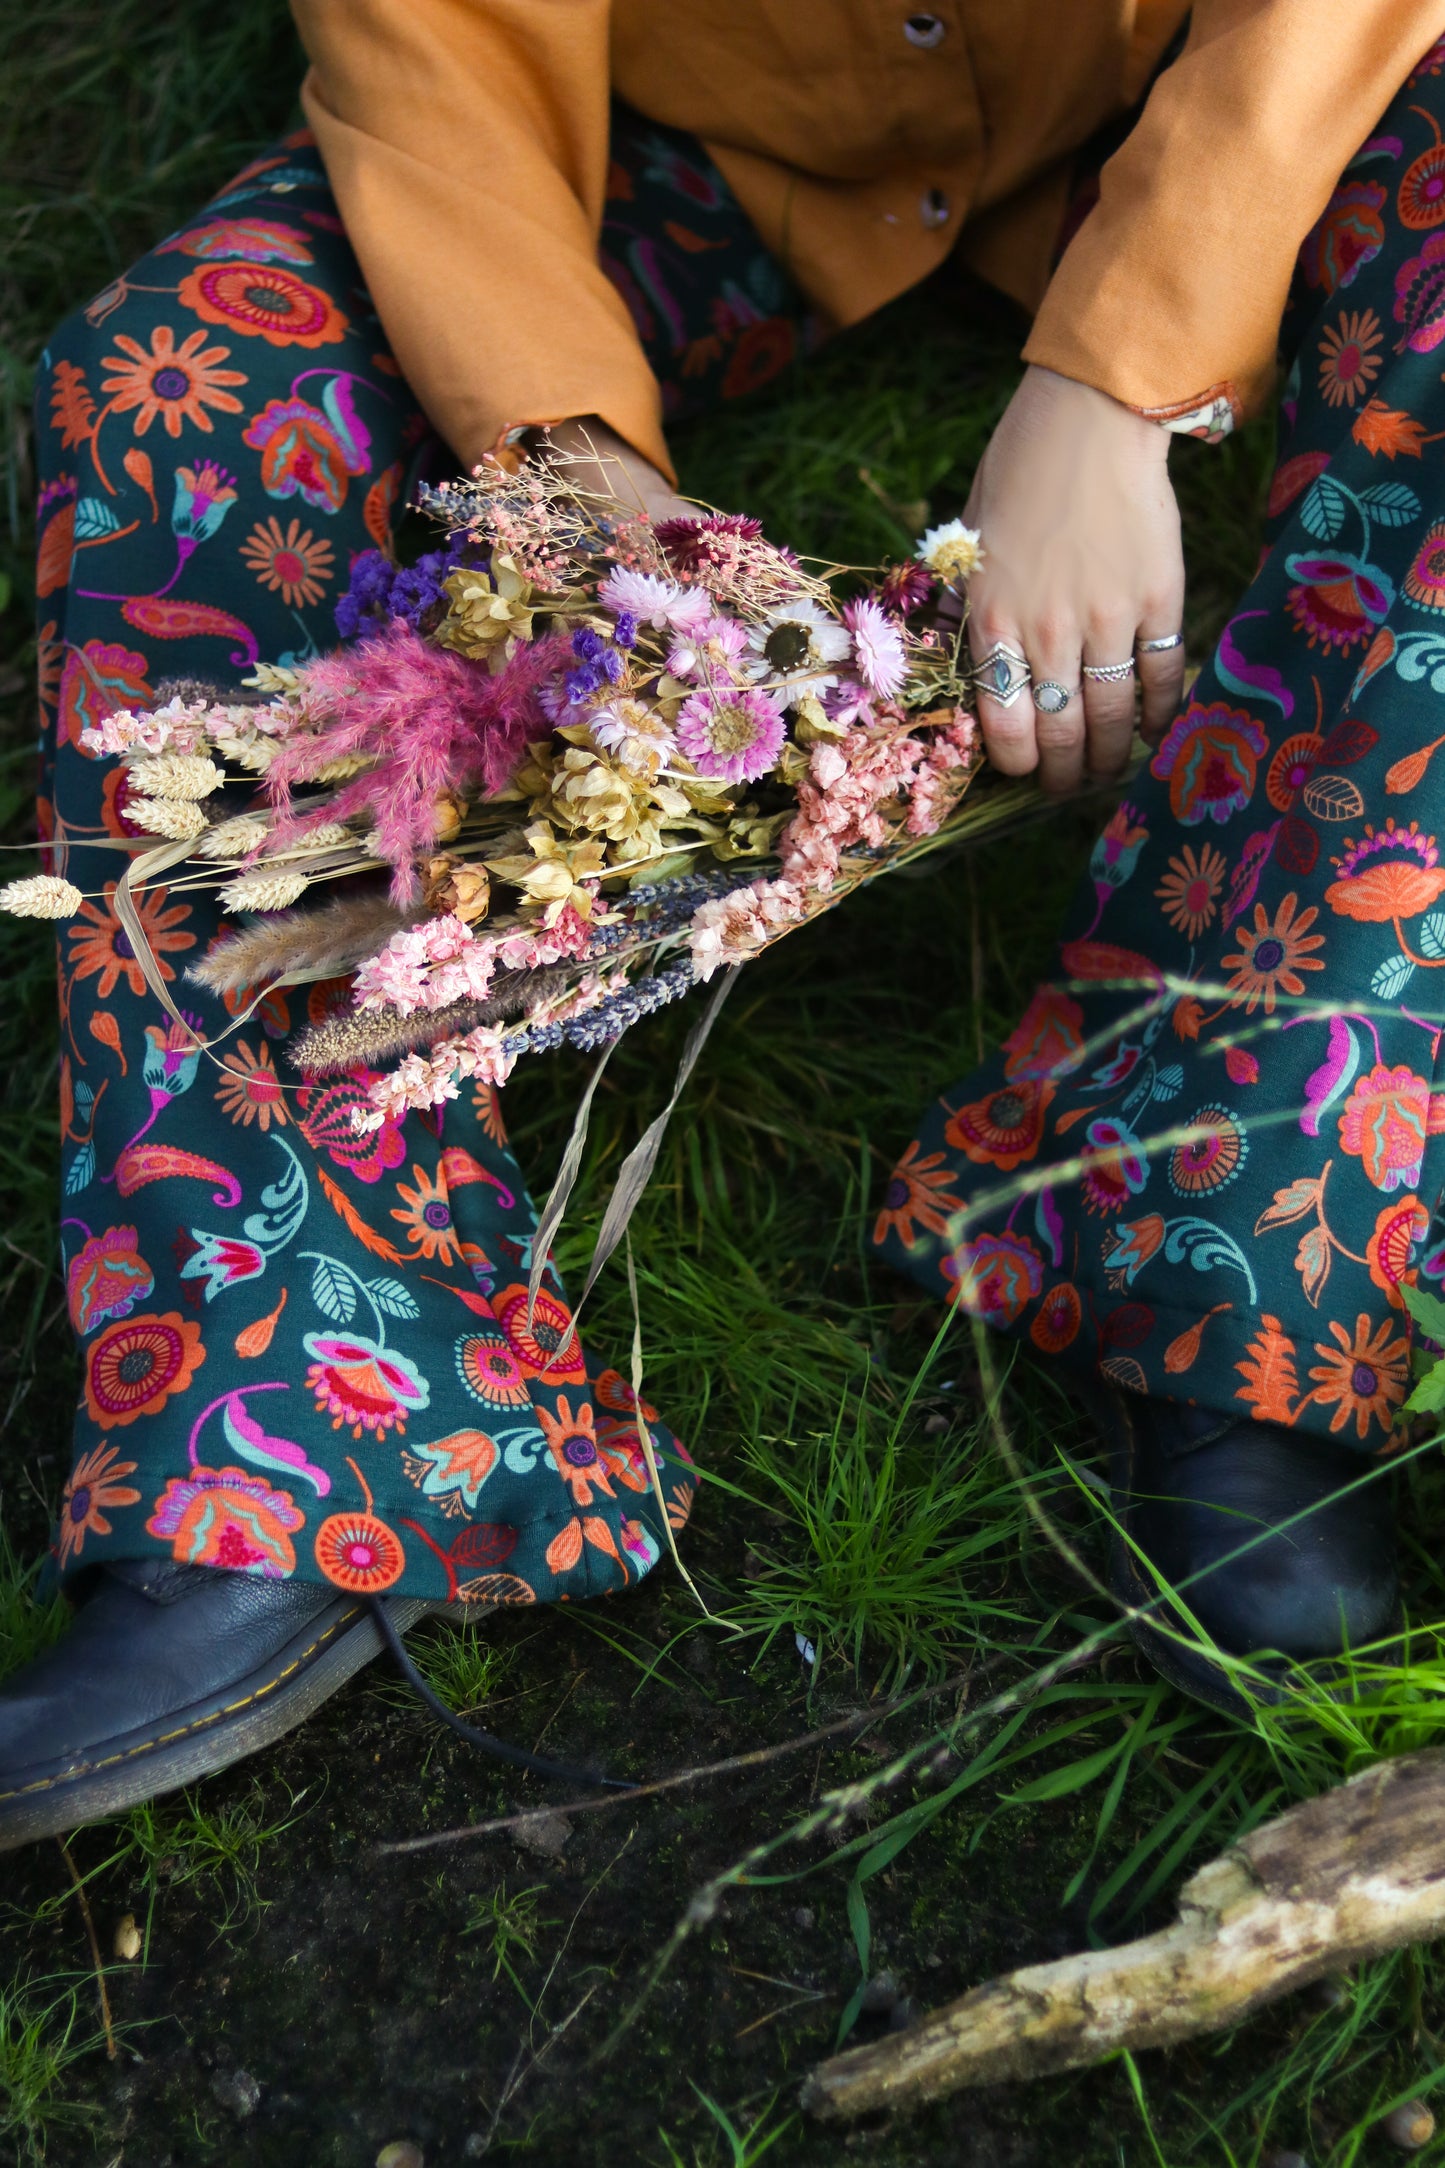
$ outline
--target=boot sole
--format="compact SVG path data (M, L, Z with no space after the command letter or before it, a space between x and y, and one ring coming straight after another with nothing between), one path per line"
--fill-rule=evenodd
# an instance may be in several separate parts
M0 1852L111 1817L218 1772L274 1743L300 1724L382 1651L383 1645L366 1605L339 1598L257 1669L208 1699L170 1711L142 1730L118 1736L78 1755L15 1774L0 1792ZM387 1599L390 1616L402 1634L426 1617L451 1610L445 1603L404 1597Z

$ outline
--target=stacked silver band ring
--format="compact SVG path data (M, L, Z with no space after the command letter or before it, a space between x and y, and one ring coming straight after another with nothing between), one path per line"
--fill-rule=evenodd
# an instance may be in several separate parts
M1062 712L1069 704L1078 688L1070 688L1056 681L1042 681L1034 684L1032 696L1035 709L1044 714L1056 714Z
M1136 671L1133 657L1123 662L1091 666L1086 664L1082 666L1083 678L1098 683L1122 683L1132 679Z
M1136 643L1138 653L1161 653L1180 648L1184 643L1182 632L1177 632L1168 636L1142 640Z
M1030 683L1032 675L1025 657L1000 642L973 665L972 681L976 691L982 692L1002 706L1008 707Z

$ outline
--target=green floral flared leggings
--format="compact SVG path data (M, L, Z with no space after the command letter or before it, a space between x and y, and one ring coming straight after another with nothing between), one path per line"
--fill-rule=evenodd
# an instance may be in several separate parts
M1179 715L1096 843L1056 964L997 1055L930 1108L890 1183L875 1230L884 1254L931 1288L1054 1357L1126 1388L1328 1435L1368 1453L1385 1444L1408 1384L1409 1326L1401 1286L1445 1279L1445 1077L1442 1072L1445 875L1438 842L1445 777L1445 400L1445 41L1426 55L1350 165L1301 251L1282 338L1288 369L1260 565Z
M418 474L451 472L386 347L309 136L284 140L55 333L38 371L40 646L46 754L41 827L88 900L61 938L64 1277L84 1370L74 1458L54 1544L60 1574L147 1553L231 1570L487 1604L566 1600L628 1587L651 1568L690 1507L696 1477L684 1450L644 1404L662 1476L659 1504L642 1449L631 1386L583 1352L551 1263L529 1320L527 1292L536 1219L492 1089L363 1138L351 1124L367 1073L301 1087L284 1059L288 1034L323 1015L338 986L272 992L241 1022L186 976L223 929L210 896L156 885L140 901L147 937L177 1005L204 1040L235 1027L213 1057L153 999L114 906L119 840L132 833L121 766L82 753L79 732L113 707L149 704L167 680L234 684L260 660L294 660L335 644L334 606L357 552L386 546ZM695 144L619 114L604 249L678 414L740 395L780 371L811 330L805 311Z
M626 1382L580 1347L554 1270L529 1325L525 1292L536 1218L491 1090L360 1138L349 1120L365 1074L299 1087L284 1046L340 989L275 990L205 1056L152 998L113 906L118 840L132 833L120 766L80 752L79 731L113 706L146 704L168 680L233 684L259 660L294 660L334 643L333 606L358 551L386 545L418 475L451 468L391 360L308 137L282 142L56 332L39 367L41 696L48 737L41 824L88 901L61 937L64 1279L84 1364L74 1460L54 1544L60 1574L139 1555L476 1603L566 1600L630 1586L666 1542ZM1445 501L1431 506L1432 437L1445 434L1445 163L1431 111L1445 105L1445 40L1410 78L1304 246L1285 336L1293 356L1263 564L1179 719L1099 842L1060 964L996 1059L937 1104L889 1184L877 1225L883 1253L950 1298L1117 1383L1381 1443L1406 1382L1405 1277L1445 1277L1445 1229L1430 1230L1445 1112L1431 971L1445 962L1445 878L1431 828L1432 756L1445 731ZM766 383L814 334L806 309L694 143L619 111L602 251L677 418ZM175 884L146 892L145 927L174 999L206 1039L238 1021L185 975L223 929L210 898ZM646 1407L672 1527L685 1521L696 1477L681 1446Z

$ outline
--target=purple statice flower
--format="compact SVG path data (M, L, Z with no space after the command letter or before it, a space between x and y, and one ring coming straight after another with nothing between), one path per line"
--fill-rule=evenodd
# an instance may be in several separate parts
M354 640L362 634L378 630L390 619L390 597L399 569L381 550L371 549L359 553L352 562L348 588L336 601L334 614L339 637L345 641Z
M583 627L572 633L571 646L580 666L567 673L564 681L568 703L579 705L608 684L616 684L623 677L625 665L616 650L594 629Z
M348 590L337 601L334 614L341 639L350 640L376 631L398 617L414 631L430 630L429 620L444 603L444 582L466 560L474 539L467 530L458 530L443 548L424 553L411 567L399 567L379 550L362 551L353 562Z

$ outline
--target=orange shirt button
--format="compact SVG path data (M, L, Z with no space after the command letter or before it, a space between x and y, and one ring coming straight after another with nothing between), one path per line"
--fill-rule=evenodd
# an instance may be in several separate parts
M922 224L927 228L936 229L946 224L950 216L950 205L948 197L942 190L935 187L927 190L920 200L919 212Z
M939 46L946 36L947 26L939 17L929 13L916 13L909 16L904 22L904 35L911 44L921 49L932 50Z

